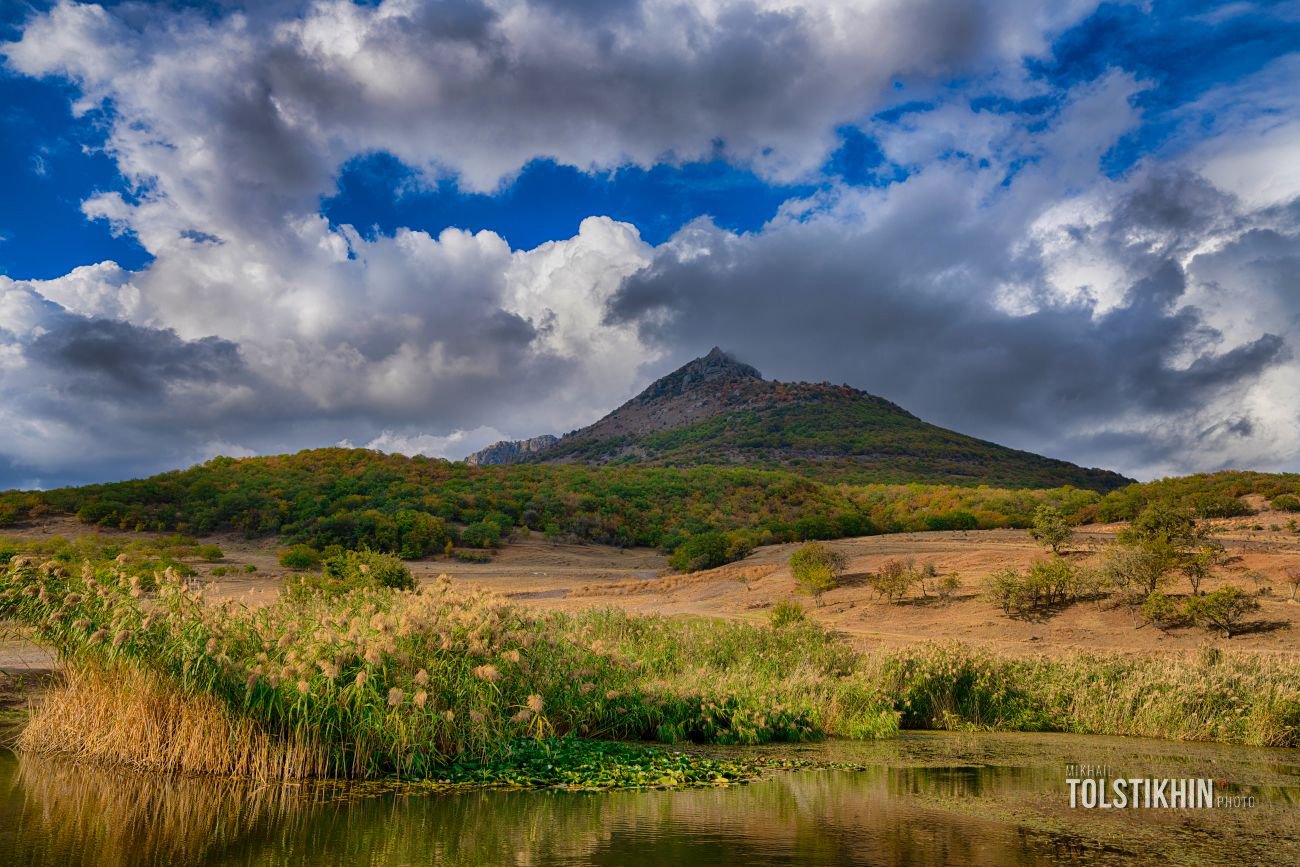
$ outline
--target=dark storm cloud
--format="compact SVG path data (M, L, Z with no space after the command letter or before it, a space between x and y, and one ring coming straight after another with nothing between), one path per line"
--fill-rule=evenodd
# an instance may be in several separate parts
M122 399L158 399L176 383L233 384L248 378L237 344L213 337L192 341L182 340L171 330L145 328L118 321L69 318L65 325L40 336L30 343L26 354L28 359L63 373L66 390L83 397Z
M610 322L637 323L645 339L668 350L674 362L716 343L756 360L767 376L849 382L898 402L925 418L976 435L1058 456L1128 469L1160 456L1177 455L1206 430L1197 415L1222 396L1249 386L1264 372L1292 358L1292 350L1281 333L1264 332L1229 350L1198 308L1186 304L1187 275L1177 261L1153 254L1192 243L1209 221L1228 219L1227 198L1183 177L1139 185L1099 233L1129 249L1135 236L1149 239L1127 254L1142 276L1133 282L1119 305L1101 314L1092 302L1065 303L1038 292L1038 308L1026 314L1001 309L989 287L1005 280L1042 279L1036 252L1017 257L994 220L972 221L946 197L918 201L913 210L865 232L792 224L740 238L706 224L694 227L681 244L662 247L653 265L628 280L606 310ZM1215 435L1249 436L1251 422L1244 420ZM1156 227L1164 232L1159 243L1148 243Z

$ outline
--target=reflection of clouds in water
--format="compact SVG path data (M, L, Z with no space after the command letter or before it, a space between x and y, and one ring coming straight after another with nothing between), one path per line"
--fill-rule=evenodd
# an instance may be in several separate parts
M395 795L391 786L309 785L281 788L205 779L164 779L30 758L0 757L0 846L17 864L56 865L334 864L534 864L873 863L1026 865L1052 863L1064 852L1086 853L1093 864L1165 851L1188 823L1202 832L1184 855L1203 859L1233 853L1247 862L1300 856L1300 778L1277 757L1282 751L1064 736L982 735L923 735L872 744L834 743L797 752L873 764L865 770L780 773L761 783L715 789L594 793L551 791L483 791L431 795L417 786ZM1261 805L1253 810L1152 815L1150 811L1074 814L1065 808L1062 768L1080 755L1157 774L1213 761L1217 774L1251 783L1287 783L1252 788ZM1126 840L1123 854L1101 845L1117 837Z

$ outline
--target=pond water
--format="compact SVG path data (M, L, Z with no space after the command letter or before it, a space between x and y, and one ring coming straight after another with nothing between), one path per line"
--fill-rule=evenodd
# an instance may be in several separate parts
M860 765L862 769L777 772L759 782L714 789L609 792L483 791L438 794L340 786L264 787L231 782L146 777L0 752L0 865L188 866L193 865L584 865L907 864L911 865L1170 864L1300 864L1300 752L1063 735L910 733L894 740L872 743L837 742L768 751ZM1066 780L1077 773L1150 778L1213 777L1216 795L1237 798L1240 805L1200 809L1070 809Z

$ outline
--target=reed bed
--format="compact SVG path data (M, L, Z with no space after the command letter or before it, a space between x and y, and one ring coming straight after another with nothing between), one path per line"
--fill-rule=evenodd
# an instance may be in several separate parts
M576 616L536 613L486 594L457 591L446 577L415 592L383 588L357 589L340 596L288 594L275 605L254 609L231 603L211 604L171 570L158 574L149 592L117 562L86 563L78 570L17 556L0 578L0 616L28 625L57 650L69 672L67 686L53 692L23 736L23 747L170 770L286 778L318 776L430 778L463 761L506 761L518 739L573 735L590 738L751 743L813 739L840 730L860 736L892 734L898 718L886 696L872 693L853 673L853 652L811 623L780 631L751 626L683 622L598 611Z
M1082 655L1053 659L1010 659L954 644L860 653L814 623L797 619L778 628L696 619L633 616L611 609L571 614L535 612L483 593L460 591L445 577L416 591L369 587L340 594L286 594L274 605L253 609L232 603L212 604L169 569L155 576L148 589L118 561L87 562L79 569L17 557L0 574L0 617L24 624L57 650L67 669L67 681L40 707L22 737L21 747L159 770L278 779L394 776L437 780L470 764L480 767L522 760L519 744L566 737L748 744L816 739L825 736L888 737L901 727L1052 731L1153 736L1257 745L1300 746L1300 681L1286 661L1249 653L1206 653L1136 658Z

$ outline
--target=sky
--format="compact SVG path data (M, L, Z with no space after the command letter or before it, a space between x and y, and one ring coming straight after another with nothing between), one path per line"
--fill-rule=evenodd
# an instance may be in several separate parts
M895 401L926 420L1000 443L1143 478L1227 468L1300 469L1300 2L1090 2L1086 0L291 0L91 3L0 0L0 487L34 488L136 477L207 460L342 444L456 459L495 440L569 431L592 422L671 369L719 345L774 379L845 382Z

